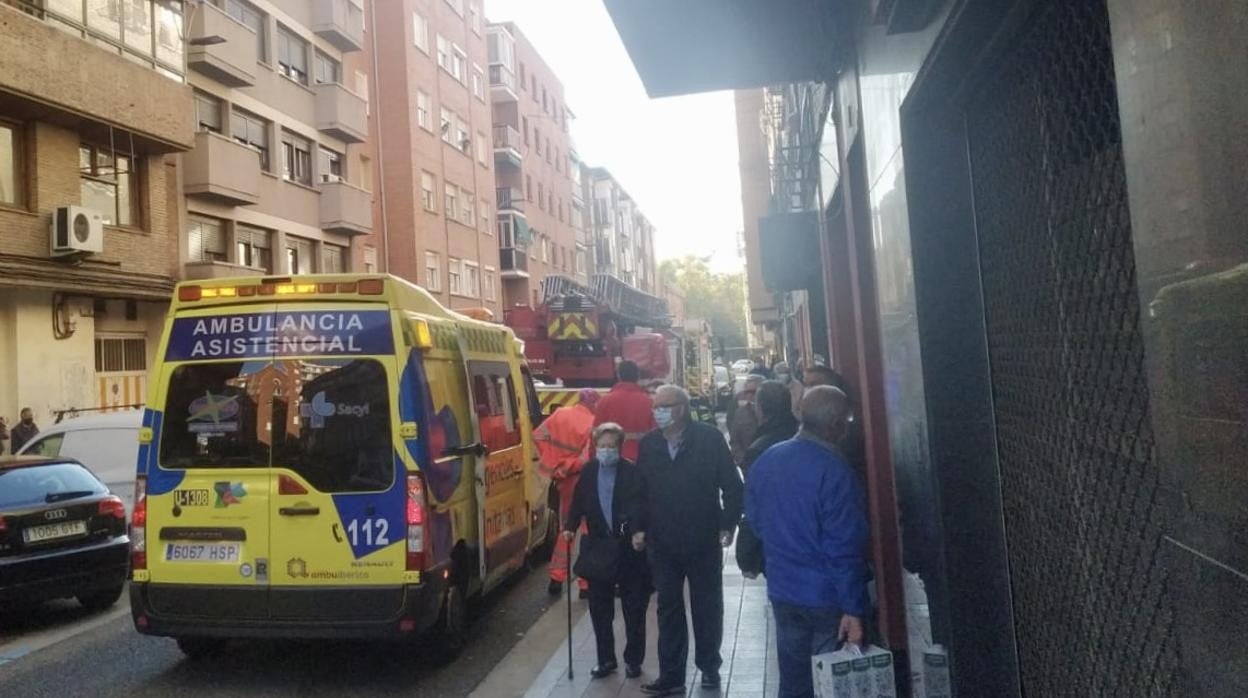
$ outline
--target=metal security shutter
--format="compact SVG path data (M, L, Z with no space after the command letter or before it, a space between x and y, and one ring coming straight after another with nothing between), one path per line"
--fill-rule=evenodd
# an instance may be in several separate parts
M1024 695L1037 696L1154 696L1168 693L1178 657L1158 549L1161 511L1150 417L1108 17L1103 1L1042 3L1018 32L966 111L1005 522Z

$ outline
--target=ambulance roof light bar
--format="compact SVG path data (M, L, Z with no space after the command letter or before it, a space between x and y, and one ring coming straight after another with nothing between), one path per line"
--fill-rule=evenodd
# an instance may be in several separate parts
M222 286L182 285L178 287L178 300L183 303L211 299L263 296L279 296L332 294L383 295L385 288L384 278L368 278L350 282L294 282L288 278L265 278L258 284L231 286Z

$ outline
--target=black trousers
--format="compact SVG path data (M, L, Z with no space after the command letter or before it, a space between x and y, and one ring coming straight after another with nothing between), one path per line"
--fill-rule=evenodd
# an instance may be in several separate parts
M604 664L616 661L614 631L615 591L618 584L626 634L626 643L623 655L625 665L640 665L644 661L646 645L646 614L650 593L650 583L645 570L643 558L639 565L623 564L615 582L589 581L588 605L596 640L598 664Z
M658 648L660 663L660 680L672 683L685 683L689 643L683 588L687 580L695 643L695 665L704 673L717 673L722 664L720 649L722 640L724 611L722 577L722 549L715 547L692 554L682 554L650 547L650 564L656 590L659 633Z

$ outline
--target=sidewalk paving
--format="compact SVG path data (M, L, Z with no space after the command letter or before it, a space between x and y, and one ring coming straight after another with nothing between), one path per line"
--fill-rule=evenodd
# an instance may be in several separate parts
M693 665L693 635L690 629L690 655L688 696L731 696L735 698L760 698L777 695L779 676L776 661L773 620L763 579L747 580L740 574L730 549L725 552L724 585L725 618L723 642L721 648L724 663L721 669L722 685L720 691L705 691L700 688L701 675ZM589 617L585 612L574 627L571 639L574 658L574 679L568 680L567 641L562 642L528 689L521 694L518 687L512 687L513 694L533 698L594 698L643 696L640 686L655 679L658 675L656 601L653 595L648 612L647 652L641 679L624 679L622 663L618 674L599 680L591 680L590 671L596 662L594 637ZM617 652L622 652L624 644L622 616L617 605L615 626ZM500 685L488 677L481 687ZM566 625L566 606L560 609Z

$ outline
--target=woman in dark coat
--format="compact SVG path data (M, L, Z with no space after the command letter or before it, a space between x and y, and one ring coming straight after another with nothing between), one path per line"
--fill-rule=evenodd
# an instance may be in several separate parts
M642 477L635 464L619 456L625 433L617 423L607 422L595 428L592 435L596 455L582 469L564 529L564 537L571 539L584 518L588 531L582 540L576 572L589 581L588 604L597 643L597 664L590 674L595 678L604 678L617 670L613 625L616 590L618 586L625 623L627 641L623 656L628 678L640 677L646 642L646 614L650 593L650 579L644 551L645 530Z

